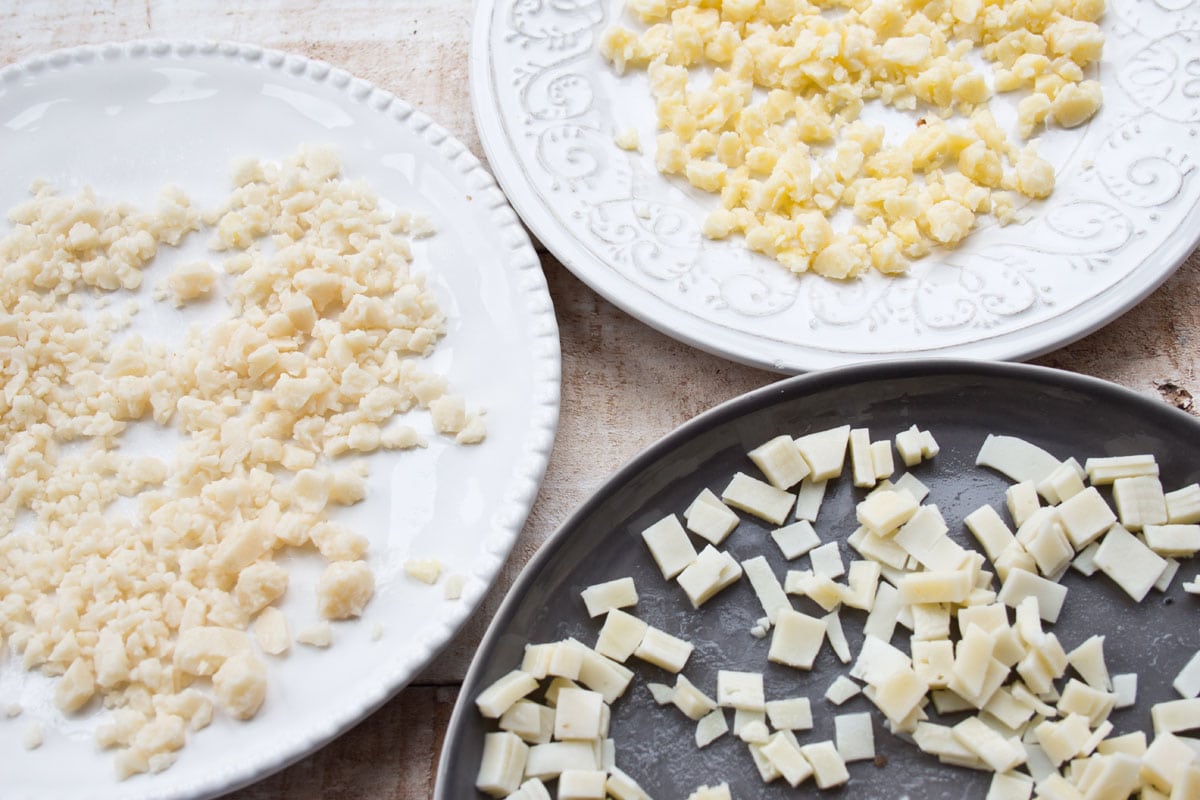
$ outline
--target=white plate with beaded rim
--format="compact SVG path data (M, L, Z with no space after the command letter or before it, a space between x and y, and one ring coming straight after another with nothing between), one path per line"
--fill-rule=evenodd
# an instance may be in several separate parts
M474 448L431 436L428 449L372 455L368 498L339 518L368 536L378 591L359 621L335 624L334 645L326 651L297 645L286 659L271 659L268 698L256 719L242 724L223 717L190 738L177 763L162 773L115 780L111 753L98 752L91 738L105 715L93 706L68 716L54 709L50 679L23 671L11 653L0 655L0 698L25 709L16 719L0 718L0 748L5 765L2 794L10 800L72 796L100 798L199 798L215 796L259 779L309 753L365 717L411 680L472 614L503 564L531 508L548 460L558 417L560 362L556 321L539 261L518 219L478 159L442 128L395 96L322 62L246 45L191 42L139 42L64 50L0 69L0 207L10 208L26 197L31 180L47 178L65 194L91 185L101 197L151 207L164 184L180 184L199 207L208 207L228 193L231 161L243 155L278 161L308 142L335 146L348 179L365 179L388 204L427 213L440 233L414 243L414 269L425 272L448 318L446 336L426 365L447 375L455 389L486 410L489 438ZM299 557L289 566L293 579L283 606L294 631L317 621L312 586L320 567ZM430 587L405 577L401 563L410 556L434 557L467 579L461 600L445 601L441 585ZM204 254L203 234L173 252L163 252L147 270L147 288L182 259ZM152 309L145 290L134 331L166 334L171 312ZM22 751L21 738L33 723L44 725L45 743L35 751Z
M1049 199L1029 205L1024 223L1000 227L986 218L959 248L931 253L898 280L875 273L847 283L791 274L771 259L749 251L738 241L710 241L700 234L700 222L718 199L657 173L653 164L654 110L643 70L618 76L596 49L599 34L621 17L622 0L574 0L554 3L483 0L477 5L471 55L472 98L488 162L523 220L556 257L594 290L641 321L693 346L750 365L789 373L862 361L919 356L1025 359L1054 349L1099 328L1136 304L1163 282L1200 242L1200 1L1114 0L1100 23L1107 36L1103 59L1093 74L1102 83L1105 104L1095 118L1078 130L1050 130L1039 138L1039 152L1055 166L1058 185ZM644 153L625 152L614 145L614 134L631 126L638 130ZM1002 127L1012 122L1014 104L998 98L992 106ZM884 116L890 132L902 115Z

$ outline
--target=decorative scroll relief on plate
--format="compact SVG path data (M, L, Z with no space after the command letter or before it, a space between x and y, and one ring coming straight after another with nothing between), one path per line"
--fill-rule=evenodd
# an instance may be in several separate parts
M870 274L847 284L791 274L770 259L747 251L739 241L709 241L699 233L700 222L717 200L653 169L652 103L636 70L619 78L596 51L596 40L622 6L619 0L524 0L496 4L489 54L496 87L510 86L516 92L496 98L505 135L544 211L568 231L587 256L621 277L628 293L644 293L708 324L790 345L831 350L829 334L837 333L837 349L849 353L894 353L959 345L1014 333L1051 321L1101 296L1126 280L1149 282L1156 274L1152 258L1200 199L1195 159L1200 123L1200 0L1114 0L1104 21L1108 41L1099 76L1105 91L1103 110L1084 128L1043 135L1042 150L1055 162L1059 184L1049 200L1028 206L1024 222L1002 227L985 218L961 248L935 251L899 279ZM643 153L624 152L612 141L627 119L639 119Z

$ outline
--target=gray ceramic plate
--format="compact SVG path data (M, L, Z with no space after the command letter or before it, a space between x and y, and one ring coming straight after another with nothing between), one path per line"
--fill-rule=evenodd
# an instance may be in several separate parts
M636 615L696 645L684 674L712 695L718 668L763 671L768 699L805 694L812 699L815 727L801 742L832 738L834 714L871 710L881 766L866 761L850 765L851 783L832 795L861 798L981 798L987 791L988 775L942 765L884 731L881 715L860 695L838 709L822 698L827 686L846 669L825 645L811 674L766 662L769 639L753 639L748 631L762 612L746 579L694 612L677 586L663 581L639 538L640 531L669 512L681 512L704 486L719 492L735 470L754 470L744 452L783 431L795 435L844 423L870 427L873 440L891 436L914 423L935 432L942 454L912 470L928 487L961 544L973 545L960 523L962 516L989 501L1003 511L1004 478L974 465L975 455L988 432L1023 436L1063 458L1152 452L1159 458L1164 485L1170 490L1200 479L1200 424L1180 412L1122 388L1087 377L1025 365L936 361L860 366L791 378L726 403L687 423L627 464L556 532L524 570L494 620L472 664L450 724L441 759L435 798L450 800L473 797L484 734L495 726L478 715L472 701L483 687L519 664L524 645L573 636L591 645L601 625L588 617L578 593L590 584L631 574L640 594ZM1110 673L1139 672L1139 704L1112 716L1118 732L1150 728L1149 705L1175 696L1169 682L1200 644L1199 601L1179 587L1198 570L1192 558L1166 595L1154 592L1136 605L1101 573L1087 580L1072 570L1063 581L1071 590L1054 631L1069 650L1094 633L1104 633ZM738 799L818 795L811 782L795 791L782 782L764 787L742 743L729 734L700 752L693 744L694 724L672 707L655 707L644 684L673 679L661 670L631 658L636 680L614 707L612 734L618 743L617 763L657 799L682 798L700 784L727 780ZM816 526L824 541L844 539L855 527L853 506L864 494L845 476L831 484ZM740 560L764 553L780 577L790 568L808 567L807 556L786 564L761 523L746 517L724 546ZM861 643L862 612L843 611L845 629L855 652ZM795 607L814 613L807 600L793 598ZM843 559L855 557L843 542Z

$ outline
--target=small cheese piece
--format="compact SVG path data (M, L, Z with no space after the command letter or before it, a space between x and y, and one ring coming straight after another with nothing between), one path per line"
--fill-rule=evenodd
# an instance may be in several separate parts
M1017 608L1021 601L1028 597L1036 598L1038 612L1045 621L1053 623L1057 620L1067 593L1066 587L1036 575L1024 569L1013 569L1008 575L997 597L999 601L1012 608Z
M679 673L670 701L686 715L691 719L698 720L717 708L717 703L697 688L683 675Z
M602 694L606 703L611 704L624 693L633 678L634 671L582 645L578 645L582 658L578 676L579 683Z
M201 626L182 630L177 639L173 658L175 667L188 675L205 676L214 674L227 659L237 655L249 653L251 649L249 637L242 631L214 626Z
M1180 700L1160 702L1151 707L1151 718L1156 735L1160 735L1164 732L1173 733L1200 728L1200 697Z
M879 491L871 494L856 506L856 517L859 523L869 531L879 536L889 536L908 520L918 511L918 503L912 496L904 492L888 491Z
M603 583L590 586L583 590L581 594L589 616L594 618L606 614L609 610L624 608L636 605L638 597L634 580L630 577L625 577Z
M1166 562L1121 525L1114 525L1105 535L1094 557L1094 564L1139 603L1154 585L1166 566ZM1119 480L1141 480L1136 478Z
M555 709L526 699L522 699L513 704L499 719L498 725L500 729L512 732L528 744L538 744L550 741L555 729Z
M813 725L810 700L806 697L795 697L786 699L769 701L765 704L767 716L772 727L778 730L810 730Z
M324 619L337 620L359 617L375 591L374 576L367 564L361 561L336 561L328 565L318 580L316 590L318 605L318 612Z
M722 493L721 498L728 505L759 517L778 526L783 524L792 508L796 498L790 493L738 471Z
M1081 550L1097 539L1115 523L1117 518L1097 490L1093 487L1089 487L1058 506L1058 518L1073 547L1077 550Z
M924 484L910 472L907 472L902 475L894 482L893 487L895 491L909 494L914 500L920 503L929 495L929 488Z
M1114 501L1122 525L1129 531L1139 531L1146 525L1159 525L1167 523L1167 510L1162 486L1157 477L1149 476L1117 478L1112 484Z
M286 618L281 610L273 606L269 606L261 611L255 620L253 628L256 640L263 651L271 655L280 655L290 650L291 642L290 632Z
M1117 695L1115 706L1117 709L1132 707L1136 702L1138 677L1136 673L1123 673L1111 677L1113 692Z
M1193 654L1191 658L1174 679L1172 686L1183 698L1195 698L1200 696L1200 650Z
M1066 500L1084 490L1083 480L1077 468L1077 462L1072 458L1064 462L1037 485L1037 491L1052 504L1058 504Z
M700 786L692 793L688 796L687 800L733 800L727 783L722 783L712 787L705 785Z
M1160 555L1166 557L1176 557L1185 558L1193 555L1200 551L1200 524L1167 524L1165 525L1147 525L1142 529L1146 545Z
M1164 498L1168 512L1168 524L1187 524L1200 523L1200 484L1194 483L1172 492L1165 493Z
M1057 766L1070 759L1082 754L1090 736L1090 730L1087 717L1077 714L1073 714L1060 721L1045 720L1033 728L1038 741L1053 765Z
M970 573L964 570L954 571L930 571L906 574L901 580L897 588L899 601L904 604L961 603L966 599L972 588Z
M816 782L819 788L825 789L846 783L849 779L849 774L844 762L833 742L829 740L807 745L800 748L801 752L811 765L813 770Z
M1043 449L1017 437L989 434L976 458L976 465L991 468L1007 476L1015 482L1031 481L1037 485L1059 467L1060 461Z
M900 432L895 436L895 443L896 449L905 465L911 467L920 463L923 457L922 446L922 439L918 426L914 425L908 429Z
M963 520L966 526L983 548L988 558L995 562L1006 549L1015 543L1015 536L992 506L985 505L968 514Z
M783 588L766 559L761 556L757 556L742 562L741 566L754 591L765 614L771 624L775 624L778 613L781 609L790 609L791 605Z
M328 622L321 622L301 630L295 636L296 642L314 647L329 647L332 642L332 628Z
M853 482L854 486L866 488L874 487L877 481L871 445L869 430L865 428L851 429L849 436L849 445Z
M641 536L649 549L665 580L672 580L697 559L697 554L683 527L674 515L669 515L642 531Z
M890 443L886 440L871 442L871 457L875 475L877 481L889 478L894 474L895 466Z
M722 710L717 709L703 716L697 723L695 734L695 743L698 748L703 748L728 732L729 728L726 718Z
M751 460L760 470L771 484L780 489L787 490L809 475L811 470L792 437L782 435L774 438L750 451L748 455Z
M218 703L224 712L235 719L244 720L249 719L256 715L265 698L267 683L266 665L251 654L238 654L226 660L212 677L214 692Z
M624 662L638 649L647 633L649 625L643 621L619 609L609 610L600 632L594 649L599 653L618 662Z
M777 617L768 654L768 660L800 669L810 670L825 638L826 625L824 621L790 609L781 609Z
M680 573L676 580L687 596L694 608L698 608L719 592L737 581L742 575L742 568L729 553L715 550L710 544L696 557L695 561Z
M874 759L876 755L871 714L863 713L838 715L834 718L836 750L845 763Z
M811 523L816 521L822 504L827 484L827 480L814 480L811 475L802 480L798 491L794 514L795 520L807 521Z
M820 544L820 540L809 521L801 520L794 523L772 531L771 536L781 551L785 559L792 560L809 552Z
M808 759L804 756L793 740L789 738L782 732L776 732L768 741L761 745L759 751L770 763L789 785L795 787L813 775L814 770Z
M683 513L687 529L715 545L721 544L740 522L738 516L706 487Z
M538 689L538 682L534 677L519 670L512 670L487 687L476 698L476 707L485 718L497 719L515 703Z
M886 642L890 640L894 632L902 602L898 591L888 583L879 581L875 597L863 629L864 635L874 637Z
M1023 481L1012 485L1005 491L1006 505L1015 526L1020 526L1041 506L1036 485L1033 481Z
M1084 466L1089 482L1094 485L1108 485L1121 478L1144 476L1158 477L1159 468L1153 455L1140 455L1092 458L1087 459Z
M403 568L408 576L428 585L436 584L442 574L443 566L437 558L409 558L404 561Z
M635 656L654 665L673 673L679 673L684 667L694 648L691 643L653 627L649 627L635 651Z
M1141 775L1146 783L1165 794L1170 794L1176 784L1183 777L1188 766L1196 757L1195 752L1182 739L1167 732L1158 732L1142 757Z
M828 688L825 693L825 698L834 704L839 706L851 698L861 693L861 687L852 680L843 675L839 675Z
M1103 692L1109 691L1112 687L1103 652L1104 636L1093 635L1067 654L1068 661L1090 687Z
M607 735L607 718L603 710L605 705L603 696L596 692L588 690L567 688L559 691L554 712L554 738L558 740L587 739L599 739Z
M974 715L953 726L952 733L959 742L983 761L994 771L1000 773L1008 772L1023 763L1026 758L1023 748L1014 745L1005 737L996 732Z
M809 554L814 573L831 578L837 578L845 575L845 568L840 555L838 542L830 542L812 550Z
M539 779L544 781L556 778L565 771L572 770L593 771L600 767L598 753L592 741L565 741L533 745L528 748L524 772L526 777ZM519 738L512 736L519 743Z
M1022 773L1013 772L1011 773L997 773L993 775L988 792L984 800L1030 800L1034 787L1034 779Z
M614 800L650 800L650 796L639 786L636 781L614 766L609 766L608 771L608 781L605 787L608 793L612 795Z
M540 779L532 778L522 783L515 793L508 795L507 800L552 800L551 796L544 784Z
M834 652L843 663L849 663L852 659L850 648L843 629L839 611L835 610L820 619L826 624L826 635Z
M765 703L763 687L763 675L759 673L719 670L718 677L717 702L719 706L751 711L765 711Z
M796 444L811 470L810 481L824 481L839 476L843 469L850 432L850 425L845 425L838 427L797 437Z

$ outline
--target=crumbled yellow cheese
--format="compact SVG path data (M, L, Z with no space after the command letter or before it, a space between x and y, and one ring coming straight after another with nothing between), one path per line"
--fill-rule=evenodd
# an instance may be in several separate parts
M747 247L774 258L794 272L814 271L831 278L851 278L872 267L884 273L903 272L908 258L919 258L936 245L953 246L971 232L977 216L991 212L1003 223L1013 219L1010 198L993 208L991 191L1002 188L1040 199L1053 189L1053 170L1030 150L1018 152L987 111L992 92L985 77L964 57L976 49L993 72L995 92L1028 91L1018 104L1017 133L1025 140L1050 121L1068 129L1090 120L1103 102L1099 83L1084 79L1084 69L1100 59L1104 38L1095 21L1104 11L1103 0L1076 3L894 0L869 4L859 0L696 3L685 0L630 1L625 6L645 26L639 31L617 24L601 34L600 50L622 74L628 67L646 68L660 132L656 139L655 164L663 174L683 176L692 186L721 195L721 205L702 222L704 235L719 240L741 232ZM858 119L868 100L904 111L931 110L902 141L884 142L884 129ZM841 208L853 211L854 221L835 230L828 222ZM636 142L623 131L617 145L632 150ZM956 113L969 125L945 122Z

